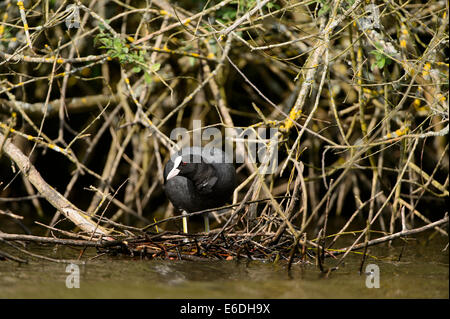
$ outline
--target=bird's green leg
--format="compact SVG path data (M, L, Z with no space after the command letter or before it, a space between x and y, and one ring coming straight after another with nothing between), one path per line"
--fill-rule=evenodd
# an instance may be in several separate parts
M182 213L183 217L182 218L183 229L183 233L187 234L188 232L188 228L187 223L188 217L186 216L187 214L187 212L183 210ZM186 243L190 241L189 240L186 236L186 238L184 238L184 242Z
M209 218L208 214L203 214L204 219L205 231L206 232L208 233L210 231L209 222Z
M183 217L182 218L183 227L183 231L186 235L188 233L187 218L187 212L183 210L182 213Z

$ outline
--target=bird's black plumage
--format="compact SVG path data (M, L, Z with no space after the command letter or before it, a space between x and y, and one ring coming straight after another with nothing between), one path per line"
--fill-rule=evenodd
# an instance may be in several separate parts
M164 168L165 192L175 208L190 212L194 212L221 206L227 202L231 197L236 186L236 172L233 164L225 162L225 154L219 148L213 148L206 152L204 148L196 147L188 147L173 155ZM176 176L171 177L167 179L168 175L173 169L175 164L174 161L178 156L182 156L181 162L178 166L179 171Z

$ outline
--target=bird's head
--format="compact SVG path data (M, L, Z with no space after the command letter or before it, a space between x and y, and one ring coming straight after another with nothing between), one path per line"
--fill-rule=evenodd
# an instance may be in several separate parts
M184 160L182 156L177 156L173 161L174 164L172 169L169 172L166 178L166 181L176 176L184 176L189 178L189 177L195 173L198 168L198 163L197 163L190 158L190 160ZM202 162L204 161L199 161Z

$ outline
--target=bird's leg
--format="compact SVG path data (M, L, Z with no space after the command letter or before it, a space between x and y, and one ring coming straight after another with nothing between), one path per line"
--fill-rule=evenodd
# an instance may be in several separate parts
M204 214L203 215L204 221L205 231L207 234L210 230L209 223L209 218L208 213Z
M183 229L183 233L188 234L188 229L187 222L188 218L187 215L188 215L186 211L184 210L182 210L182 215L183 215L182 219ZM187 237L183 239L184 243L188 243L189 241L189 239Z
M183 227L183 231L186 235L188 233L187 218L187 213L184 209L182 212L183 217L182 218Z

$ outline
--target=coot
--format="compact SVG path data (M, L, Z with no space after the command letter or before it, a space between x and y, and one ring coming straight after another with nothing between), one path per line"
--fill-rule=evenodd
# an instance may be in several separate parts
M236 186L236 172L233 164L229 162L227 156L220 149L216 148L187 147L172 155L164 169L165 191L167 196L177 210L190 213L212 208L223 206L231 197ZM205 226L205 230L209 232L208 214L204 214ZM186 219L183 217L183 227L185 232L187 232Z

